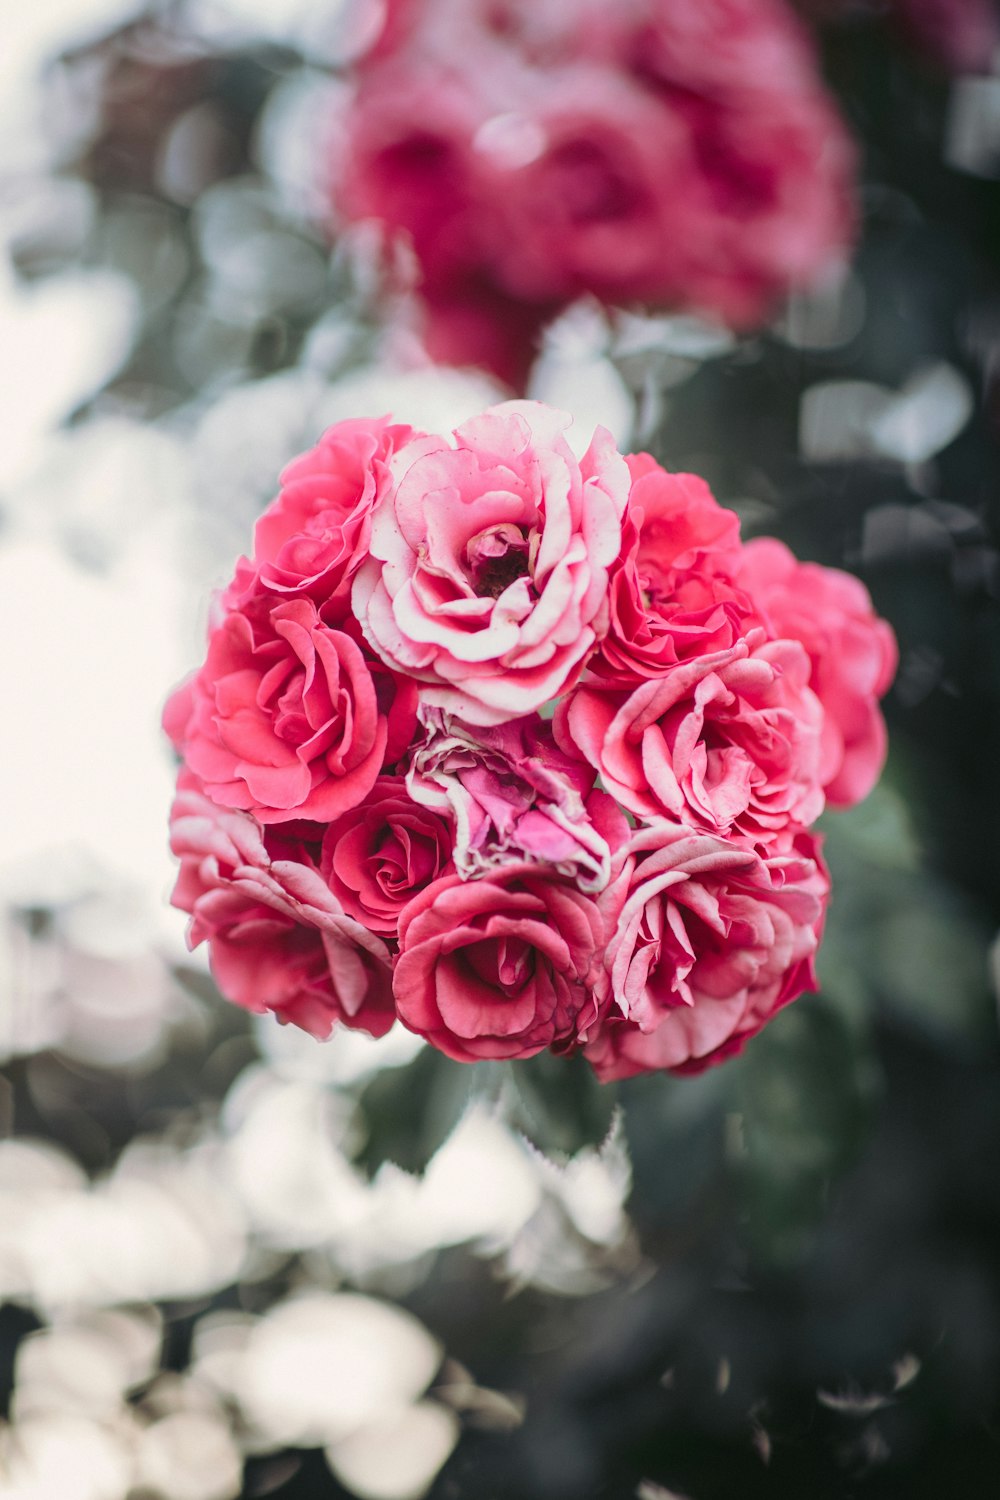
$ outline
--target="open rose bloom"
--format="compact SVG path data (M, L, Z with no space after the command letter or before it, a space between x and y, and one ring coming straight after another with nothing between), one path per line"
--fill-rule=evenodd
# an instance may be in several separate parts
M216 602L204 664L170 698L164 721L182 760L171 840L181 868L173 901L191 915L190 942L207 942L215 980L232 1001L326 1037L338 1024L382 1035L396 1019L460 1062L582 1051L603 1081L653 1069L691 1071L735 1053L783 1006L811 987L830 885L811 826L827 802L848 807L870 791L886 755L879 701L895 672L895 640L856 578L796 559L776 540L740 541L738 522L695 476L666 473L649 455L623 457L600 428L580 460L564 439L569 418L535 402L507 402L466 423L447 438L380 421L340 423L285 471L283 489L257 525L254 547Z
M763 321L778 299L819 279L845 255L853 236L853 147L821 80L809 33L781 0L384 0L382 29L360 62L332 133L334 209L343 223L372 222L411 251L418 269L419 321L427 351L438 361L483 366L520 388L542 326L573 299L586 294L612 305L644 304L701 311L741 329Z

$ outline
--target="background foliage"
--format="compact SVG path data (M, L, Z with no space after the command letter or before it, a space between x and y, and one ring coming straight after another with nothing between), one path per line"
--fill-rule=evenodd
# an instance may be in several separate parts
M601 1091L583 1066L541 1058L515 1069L465 1069L400 1038L315 1045L225 1007L162 907L169 760L156 735L157 703L198 649L202 601L242 546L283 462L336 416L385 410L443 427L493 399L482 377L406 370L380 327L372 246L334 237L315 168L344 45L335 7L201 4L76 6L24 30L0 174L4 401L10 420L0 459L0 586L10 611L5 696L18 737L0 876L5 904L0 1101L0 1494L15 1500L223 1500L230 1496L531 1500L988 1495L1000 1479L1000 1069L991 947L1000 914L1000 660L997 451L1000 410L1000 105L997 80L946 79L872 19L827 34L827 76L863 148L862 239L852 272L759 336L738 341L693 320L576 308L552 332L533 391L633 436L670 468L698 471L753 532L778 533L803 557L855 570L899 634L902 668L887 707L893 753L882 785L861 808L826 820L835 896L821 965L822 993L788 1009L737 1060L698 1078L647 1077ZM285 1315L305 1295L308 1327Z

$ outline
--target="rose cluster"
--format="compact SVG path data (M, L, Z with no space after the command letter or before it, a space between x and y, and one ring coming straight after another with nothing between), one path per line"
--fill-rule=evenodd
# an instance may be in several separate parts
M191 915L190 942L208 941L212 972L226 997L326 1037L336 1022L382 1035L396 1018L459 1061L582 1050L603 1080L656 1068L695 1069L738 1050L779 1008L811 986L829 886L812 825L827 801L845 807L868 793L884 760L885 730L877 703L895 670L895 640L857 579L795 558L777 540L740 541L738 522L694 475L668 473L646 454L624 458L601 428L580 460L564 438L569 418L536 402L507 402L462 425L449 440L384 420L341 422L285 471L281 492L257 524L253 549L216 602L204 665L171 696L164 721L183 762L172 817L172 846L181 861L174 902Z
M821 81L810 36L783 0L460 0L383 0L381 29L358 64L333 132L335 209L346 222L373 221L408 242L418 265L424 343L435 360L487 367L516 387L522 384L540 328L572 300L585 293L614 305L638 303L703 310L740 329L764 320L777 297L812 283L845 254L852 238L854 153L848 134Z

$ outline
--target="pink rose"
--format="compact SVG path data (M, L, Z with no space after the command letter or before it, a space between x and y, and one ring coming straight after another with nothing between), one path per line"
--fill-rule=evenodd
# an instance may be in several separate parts
M572 886L526 865L512 865L473 882L446 876L415 897L404 910L399 925L400 954L392 981L398 1014L403 1023L456 1061L529 1057L548 1047L571 1049L583 1040L594 1023L597 1009L592 988L605 935L596 903Z
M337 168L338 209L350 222L374 219L397 228L405 228L419 259L423 280L433 290L455 285L480 268L489 239L479 215L492 213L480 179L481 165L472 141L485 115L473 74L458 68L420 67L412 56L390 56L377 69L366 70L363 87L340 122ZM494 80L488 75L482 82L489 88Z
M583 293L617 304L634 300L713 312L741 327L765 319L775 299L816 279L846 252L852 238L854 153L840 119L821 85L809 36L778 0L621 0L612 7L592 0L507 0L502 4L428 0L417 6L396 0L388 6L383 32L356 71L355 89L340 118L333 178L337 210L347 221L374 220L409 241L418 263L427 348L435 357L485 365L512 383L523 380L540 328L556 311Z
M673 825L659 823L634 834L616 880L601 899L610 934L605 960L610 999L599 1031L587 1041L586 1054L603 1081L654 1069L695 1071L737 1052L781 1007L815 985L813 962L820 939L829 887L816 839L800 834L789 852L769 858Z
M456 430L454 449L445 445L418 458L379 504L372 518L371 555L356 574L351 602L367 641L389 666L421 682L421 701L479 725L498 724L534 710L564 690L579 672L607 623L608 570L621 548L620 519L628 491L628 470L607 434L599 428L585 457L577 462L561 434L570 419L532 402L512 402L494 408Z
M830 803L845 808L865 798L876 782L885 760L888 736L877 701L889 690L899 657L891 626L875 615L867 588L851 574L814 564L803 564L778 540L762 537L745 546L738 579L751 594L774 633L802 642L811 663L810 685L824 708L820 777Z
M575 46L590 56L618 54L634 28L636 17L648 9L649 0L621 0L612 8L603 0L431 0L379 0L383 14L382 30L372 37L367 56L389 56L406 49L447 58L458 42L468 47L494 45L501 54L513 49L526 60L542 65Z
M535 717L515 720L493 728L471 729L460 721L433 710L427 712L428 734L414 751L406 782L416 802L450 815L455 831L455 865L462 878L474 877L514 862L535 862L576 881L582 891L602 890L609 878L611 849L624 839L628 827L609 798L593 790L595 777L591 768L564 754L555 743L549 724Z
M375 682L363 651L350 634L324 626L311 599L258 594L242 608L224 615L211 634L206 662L195 678L180 687L164 713L168 731L210 798L223 806L251 811L264 825L298 819L327 821L361 801L373 785L383 763L388 737L387 715L380 709Z
M622 551L611 571L609 630L587 666L589 676L609 685L631 687L646 678L657 677L683 660L730 648L756 620L749 597L732 583L740 559L739 522L734 513L718 505L704 481L694 475L666 473L647 453L626 458L633 481L623 527Z
M341 625L349 614L350 581L367 552L373 506L393 481L393 471L426 442L409 428L382 420L347 420L330 427L316 446L293 461L283 472L281 492L256 523L253 562L243 562L225 599L232 608L245 602L261 588L282 595L309 595L321 611L325 625Z
M497 201L502 220L494 256L497 278L511 300L564 304L587 292L607 302L676 301L683 270L677 254L685 254L682 240L668 254L670 217L678 218L684 207L663 190L672 177L678 185L696 169L686 122L623 69L605 67L583 58L538 73L534 95L524 103L520 128L533 147L502 167L505 183Z
M824 799L818 776L822 709L808 685L811 664L797 641L765 641L763 630L755 629L728 650L680 664L661 677L643 682L630 693L582 686L558 706L554 726L557 740L568 753L579 753L599 772L606 789L637 817L666 817L694 829L766 843L794 828L811 824L822 810Z
M383 765L388 770L406 757L417 733L417 711L420 699L420 685L411 678L395 671L374 654L361 632L361 627L353 616L345 620L341 628L361 651L373 681L379 713L386 718L386 742Z
M619 0L611 7L606 0L380 0L384 24L365 53L369 59L417 53L444 61L454 56L456 46L490 48L541 69L575 56L628 68L704 93L749 85L773 71L784 70L792 87L803 88L811 83L814 60L809 38L782 0L704 0L696 7L673 0ZM944 4L947 0L897 0L904 4ZM850 0L826 0L827 4L846 4Z
M853 192L856 154L833 105L817 82L809 92L787 90L783 73L768 76L763 87L734 92L729 109L718 109L712 99L685 98L675 105L687 126L693 161L685 178L677 183L677 196L687 206L684 253L678 255L675 301L712 314L739 331L765 322L783 296L812 287L847 257L854 237L855 219Z
M255 1014L269 1011L323 1039L337 1021L382 1036L394 1022L388 949L376 936L344 913L322 879L307 844L283 830L263 829L247 813L223 810L203 795L191 774L182 772L171 816L171 849L182 861L172 903L192 915L188 939L192 948L207 940L212 972L224 996Z
M612 304L632 301L695 308L742 329L765 320L779 297L812 281L846 252L852 233L851 180L854 154L809 65L807 89L798 87L789 69L758 74L754 81L711 92L656 77L651 54L639 40L642 53L639 76L582 62L545 75L545 95L532 114L541 147L527 162L509 170L510 184L498 199L505 217L497 268L505 289L517 298L570 300L586 292Z
M380 777L363 802L333 822L324 835L320 871L346 912L372 931L394 939L401 911L414 895L454 869L452 858L452 828L449 820L412 800L401 777Z
M429 356L444 363L482 365L516 388L523 386L541 324L558 310L558 302L541 307L518 306L490 274L491 247L500 239L498 184L486 159L474 148L477 131L492 111L486 101L485 88L498 112L504 96L514 84L506 57L492 58L489 70L476 74L433 62L420 64L408 53L364 70L364 86L338 122L334 178L337 215L350 223L377 223L412 251L419 283L418 328Z

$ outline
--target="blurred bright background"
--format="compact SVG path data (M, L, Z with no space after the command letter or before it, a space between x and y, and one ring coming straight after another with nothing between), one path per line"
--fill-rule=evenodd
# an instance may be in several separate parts
M749 1496L986 1497L1000 1488L1000 1070L991 946L1000 920L1000 565L1000 75L942 72L868 6L823 35L825 74L863 154L858 254L758 334L738 337L697 316L573 304L547 332L528 392L572 411L584 442L597 421L672 468L700 472L752 533L779 533L803 556L858 572L901 640L901 673L887 707L893 748L886 777L866 805L827 824L835 893L818 995L790 1009L735 1062L695 1079L644 1078L607 1097L530 1064L517 1099L396 1032L379 1043L343 1030L324 1046L222 1003L168 900L173 874L165 833L175 765L158 723L165 693L198 658L211 589L223 584L284 464L338 417L385 413L445 431L506 392L485 374L431 366L384 316L372 242L334 229L321 168L330 121L369 8L339 0L32 0L0 23L0 503L4 819L0 844L0 1491L1 1500L338 1500L708 1500Z

